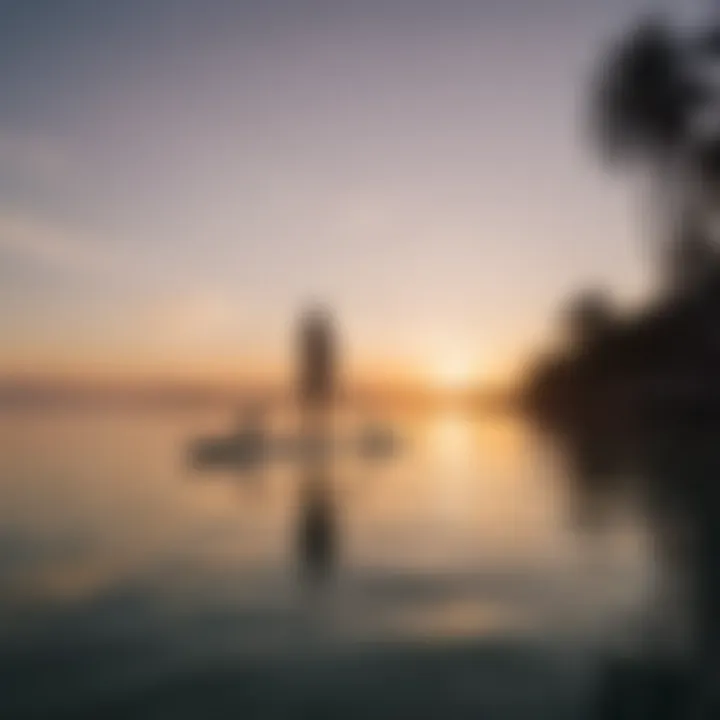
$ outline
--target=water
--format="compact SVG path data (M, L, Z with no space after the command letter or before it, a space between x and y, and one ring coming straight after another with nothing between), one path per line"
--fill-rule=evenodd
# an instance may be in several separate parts
M0 717L355 717L437 717L443 711L450 717L576 717L591 690L595 659L608 648L633 644L653 579L651 556L643 526L632 513L620 514L601 535L576 528L560 457L517 419L448 412L398 420L408 448L385 462L339 460L324 471L323 485L332 513L336 546L326 578L307 582L299 540L305 506L306 469L285 461L249 472L192 469L186 461L187 442L199 434L228 430L227 412L97 412L75 411L8 411L0 416L0 676L6 679L0 703Z

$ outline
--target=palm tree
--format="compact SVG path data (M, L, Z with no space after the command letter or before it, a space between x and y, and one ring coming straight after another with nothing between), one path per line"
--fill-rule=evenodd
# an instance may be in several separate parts
M640 161L651 171L656 212L661 214L660 228L670 236L672 252L678 242L683 243L686 229L691 226L695 232L703 223L706 202L702 178L705 151L697 147L694 131L694 124L699 111L708 98L691 63L694 48L684 43L666 24L655 18L642 22L615 47L602 67L594 92L593 120L601 151L612 161ZM667 260L669 254L664 250L662 259Z
M613 160L639 158L646 161L665 164L672 161L685 144L689 133L692 114L698 99L698 90L687 69L682 47L670 29L658 20L648 20L643 22L618 44L602 68L595 92L595 117L601 147Z

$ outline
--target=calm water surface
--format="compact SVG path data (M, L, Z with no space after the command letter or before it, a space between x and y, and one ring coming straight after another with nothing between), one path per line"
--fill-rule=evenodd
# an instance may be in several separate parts
M386 712L388 717L429 712L433 702L456 710L512 707L540 718L539 701L548 705L548 718L570 713L584 686L582 670L600 648L628 641L653 580L647 538L631 514L619 515L609 529L595 536L575 528L560 458L519 421L505 417L479 417L449 412L398 422L408 443L404 452L384 462L338 459L325 474L337 529L337 559L330 578L314 586L303 583L297 539L303 511L303 469L282 460L251 472L194 469L187 464L187 444L194 436L228 430L228 412L13 412L0 415L0 669L8 686L0 701L1 717L97 717L318 717Z

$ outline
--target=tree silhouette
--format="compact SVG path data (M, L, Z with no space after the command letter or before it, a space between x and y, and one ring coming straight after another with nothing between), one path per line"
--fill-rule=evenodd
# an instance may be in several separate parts
M680 42L669 28L658 19L644 21L620 41L603 64L596 88L595 115L601 148L612 159L640 159L657 163L671 162L686 144L690 130L692 114L701 98L699 85L692 77Z
M712 208L716 203L712 187L720 177L720 137L717 120L712 117L713 104L717 99L700 71L702 62L717 52L709 34L688 39L681 36L661 20L652 18L642 21L614 47L603 63L594 90L592 114L596 139L603 154L613 162L640 162L649 170L653 181L655 208L661 232L670 239L670 247L662 259L670 265L666 269L672 287L677 287L677 278L689 276L677 263L691 254L677 249L688 242L698 246L698 237L712 232L708 220Z

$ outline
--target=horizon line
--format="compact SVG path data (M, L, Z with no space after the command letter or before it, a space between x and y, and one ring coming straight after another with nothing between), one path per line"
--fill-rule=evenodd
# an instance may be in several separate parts
M262 381L146 377L142 378L122 378L73 377L44 374L0 373L0 407L15 406L73 404L205 405L258 401L272 403L291 401L294 395L293 382ZM514 388L495 382L475 383L460 387L440 387L409 377L405 383L396 379L348 381L337 393L339 402L364 402L369 401L418 404L447 403L493 404L507 402L514 394Z

